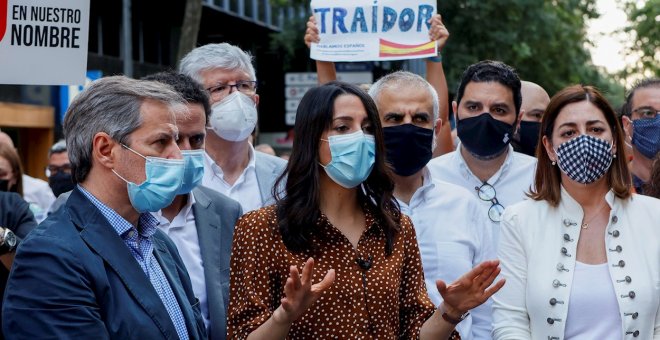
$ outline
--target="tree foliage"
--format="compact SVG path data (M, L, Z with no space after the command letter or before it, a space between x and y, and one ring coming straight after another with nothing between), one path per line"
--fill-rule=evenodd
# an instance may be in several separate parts
M486 59L500 60L516 68L521 78L538 83L548 91L550 95L569 85L580 83L596 86L603 91L615 106L621 105L623 98L623 88L609 75L591 63L591 57L587 49L586 21L598 16L595 6L596 0L447 0L438 2L438 10L451 35L448 43L442 53L450 93L455 89L463 71L471 64ZM285 60L300 60L300 54L309 56L302 40L305 28L305 20L288 22L281 33L274 34L272 47L280 53L291 54ZM310 64L302 62L290 66L299 70L308 70ZM295 0L298 5L310 2Z
M637 1L627 0L624 3L624 7L631 25L623 31L630 33L635 37L628 42L627 50L629 54L638 54L639 58L636 63L632 65L623 71L624 79L627 74L639 74L657 77L660 73L660 24L658 23L660 16L660 0L647 0L643 5L638 6Z
M438 10L451 34L450 40L442 53L450 89L455 88L463 70L469 65L479 60L490 59L500 60L516 68L521 78L540 84L552 95L566 86L579 83L597 86L607 95L614 105L619 105L623 98L623 89L613 78L591 63L591 57L587 49L586 21L598 17L595 7L595 0L499 0L493 1L462 0L438 2Z

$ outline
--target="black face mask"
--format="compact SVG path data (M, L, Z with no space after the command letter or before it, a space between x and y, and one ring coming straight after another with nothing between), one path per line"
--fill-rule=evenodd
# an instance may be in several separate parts
M433 130L425 128L418 127L412 124L405 124L401 125L388 127L383 128L386 152L388 161L393 167L396 174L400 176L410 176L416 173L426 165L432 157Z
M7 192L9 188L9 181L5 179L0 179L0 191L5 192Z
M535 153L540 132L540 128L541 126L540 122L522 121L520 122L519 137L519 143L521 152L531 156L535 157Z
M76 185L73 183L71 174L66 173L62 172L59 172L49 178L49 184L55 196L58 197L63 193L73 190Z
M492 158L500 154L509 145L513 132L513 125L495 119L488 113L483 113L478 116L458 120L457 125L457 134L462 143L471 154L485 159Z

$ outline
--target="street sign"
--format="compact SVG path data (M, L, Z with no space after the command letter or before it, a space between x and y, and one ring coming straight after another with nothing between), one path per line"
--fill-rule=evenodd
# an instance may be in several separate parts
M317 74L312 72L294 72L285 74L285 124L292 127L295 123L296 111L301 99L308 90L318 85L318 81ZM355 84L371 84L373 81L373 73L365 71L363 72L337 72L337 80Z

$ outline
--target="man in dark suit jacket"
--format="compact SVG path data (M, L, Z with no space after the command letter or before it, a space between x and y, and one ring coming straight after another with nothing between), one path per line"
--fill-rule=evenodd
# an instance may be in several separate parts
M229 263L234 226L242 213L240 203L218 192L200 185L204 172L204 151L207 122L211 110L206 91L190 77L172 72L161 72L146 77L143 79L162 82L169 85L187 100L188 114L177 115L178 139L177 143L186 161L186 171L184 175L184 185L171 205L154 214L160 223L159 228L169 236L176 245L189 273L195 294L200 301L200 305L209 336L213 339L224 339L226 335L226 315L229 299Z
M74 181L77 185L64 207L50 217L28 235L18 249L8 283L3 310L3 332L7 339L206 339L206 334L198 302L195 298L189 276L175 246L157 227L157 220L148 212L158 210L170 204L182 185L185 162L176 143L177 133L175 114L185 110L185 99L163 84L118 76L103 78L94 82L76 98L67 111L64 127Z

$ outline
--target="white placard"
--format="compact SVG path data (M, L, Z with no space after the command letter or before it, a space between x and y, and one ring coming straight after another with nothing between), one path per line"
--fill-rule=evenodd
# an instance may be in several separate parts
M7 84L54 85L81 85L85 82L88 48L89 0L0 0L0 83Z
M430 40L428 34L430 26L428 22L436 11L436 1L418 0L311 0L311 8L315 16L320 35L320 43L312 43L310 54L312 59L328 61L350 61L393 60L422 58L437 55L437 46L435 42Z

